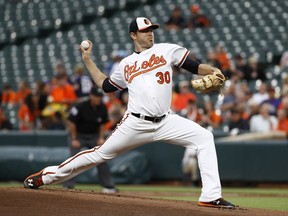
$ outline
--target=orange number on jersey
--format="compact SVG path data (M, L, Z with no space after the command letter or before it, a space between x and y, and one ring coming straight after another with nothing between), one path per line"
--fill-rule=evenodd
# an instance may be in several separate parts
M171 79L170 74L167 70L165 73L159 72L156 73L156 77L160 78L156 81L160 84L163 84L165 81L167 84L170 83Z

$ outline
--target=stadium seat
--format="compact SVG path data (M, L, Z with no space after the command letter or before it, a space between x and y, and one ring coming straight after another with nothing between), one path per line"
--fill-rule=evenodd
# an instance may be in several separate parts
M147 16L154 22L159 23L163 27L155 32L157 42L170 42L182 45L194 51L205 60L207 50L214 47L219 41L225 42L225 47L231 56L241 52L249 56L252 51L260 54L260 60L264 60L266 51L270 51L279 56L288 47L287 24L287 14L288 8L287 1L267 1L263 0L257 1L237 1L229 0L225 1L217 0L213 1L205 0L199 1L200 11L207 15L212 21L212 26L208 29L185 29L178 32L163 30L164 23L174 6L178 4L186 20L190 15L191 0L160 0L156 1L116 0L100 0L96 2L92 0L83 1L79 0L71 1L67 0L19 1L8 1L0 0L0 19L4 21L0 23L0 51L1 73L0 86L9 81L16 88L16 82L23 77L27 77L31 83L39 79L47 80L53 76L53 69L58 60L63 62L71 74L74 65L82 61L77 45L84 39L88 38L92 40L96 48L93 55L100 69L104 69L105 61L109 59L113 50L120 49L127 49L130 53L134 51L128 35L128 25L134 16ZM271 70L269 77L277 79L280 75Z

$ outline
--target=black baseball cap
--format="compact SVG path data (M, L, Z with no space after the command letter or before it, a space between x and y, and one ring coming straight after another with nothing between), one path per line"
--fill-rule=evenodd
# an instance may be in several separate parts
M96 87L92 87L90 93L90 94L95 96L102 97L103 96L103 92L101 88Z
M157 24L152 24L149 19L148 19L144 17L137 17L137 18L133 20L130 24L129 28L129 32L135 32L139 30L144 30L148 28L150 28L154 30L155 29L159 28L159 25Z

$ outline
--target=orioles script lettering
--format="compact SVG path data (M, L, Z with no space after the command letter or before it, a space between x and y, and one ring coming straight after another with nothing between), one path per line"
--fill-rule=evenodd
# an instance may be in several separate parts
M124 74L126 81L130 82L129 83L137 76L141 74L146 73L155 69L159 67L164 66L167 62L163 56L164 55L158 56L157 56L154 54L153 54L148 61L143 61L139 66L138 61L135 61L134 64L130 65L125 65L124 68Z

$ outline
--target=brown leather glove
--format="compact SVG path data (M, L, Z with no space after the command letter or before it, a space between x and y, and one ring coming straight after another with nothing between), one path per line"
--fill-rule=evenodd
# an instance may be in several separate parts
M194 89L202 93L207 93L215 91L220 89L224 87L224 84L226 80L225 76L222 74L220 70L213 72L213 74L203 76L202 78L191 80L191 84Z

